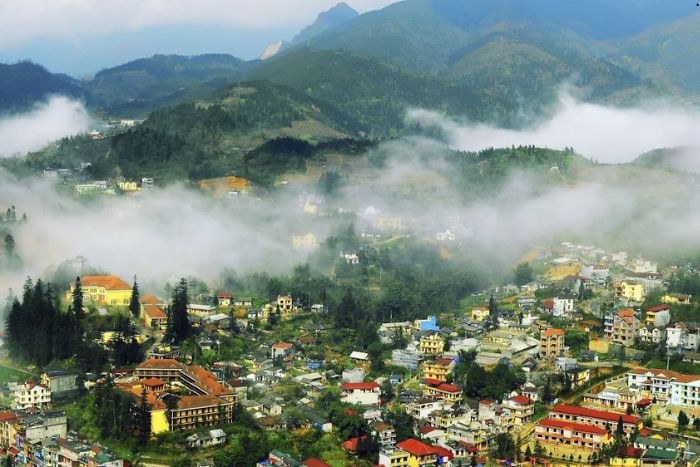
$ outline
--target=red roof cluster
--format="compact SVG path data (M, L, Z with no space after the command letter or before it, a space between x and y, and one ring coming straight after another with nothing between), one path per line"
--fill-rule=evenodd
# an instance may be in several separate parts
M371 382L357 383L343 383L341 386L342 389L351 391L354 390L367 390L372 389L379 388L379 385L375 382Z
M629 415L580 407L564 405L557 405L550 410L550 415L552 412L584 417L595 418L608 421L616 422L621 418L625 424L626 423L636 424L640 422L640 417L633 415Z

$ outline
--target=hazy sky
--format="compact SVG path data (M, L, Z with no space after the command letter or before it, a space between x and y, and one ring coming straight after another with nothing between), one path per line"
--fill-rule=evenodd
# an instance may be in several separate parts
M51 71L68 73L79 77L133 59L158 53L198 54L211 52L228 53L247 59L256 58L268 43L281 39L290 39L303 27L313 22L318 13L338 4L337 0L56 0L0 0L0 62L9 62L25 59L31 59L48 67ZM347 0L359 13L381 8L397 0Z

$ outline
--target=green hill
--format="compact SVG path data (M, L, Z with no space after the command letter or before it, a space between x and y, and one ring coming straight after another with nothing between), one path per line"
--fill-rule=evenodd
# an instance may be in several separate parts
M93 79L84 83L93 106L105 111L111 115L133 117L144 116L155 108L205 96L216 89L233 82L247 66L245 62L233 56L222 54L209 54L189 57L176 55L156 55L152 57L137 60L115 67L100 71Z
M85 97L79 82L65 75L51 73L40 65L25 61L14 64L0 64L0 113L25 110L35 103L43 100L52 95L63 95L78 98Z

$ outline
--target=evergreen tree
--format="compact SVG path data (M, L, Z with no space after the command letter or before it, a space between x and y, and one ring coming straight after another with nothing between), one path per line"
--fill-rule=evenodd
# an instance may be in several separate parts
M186 280L182 278L176 287L173 289L169 314L168 329L165 335L174 342L179 343L188 338L192 333L191 325L188 319L187 310L189 306L188 285Z
M79 324L83 325L82 323L84 316L84 300L82 287L81 280L79 276L77 276L75 281L73 290L72 295L72 309Z
M9 233L5 236L4 240L4 244L5 252L7 257L10 258L14 257L16 244L13 236Z
M135 419L139 444L144 445L148 442L151 432L151 413L150 406L147 401L145 391L142 391L136 411L136 419Z
M685 412L681 410L678 415L678 426L679 430L683 430L688 426L690 421L688 417L685 413Z
M129 305L129 309L134 317L138 318L140 314L140 294L139 287L137 281L136 276L134 276L134 280L132 288L132 292L130 301Z

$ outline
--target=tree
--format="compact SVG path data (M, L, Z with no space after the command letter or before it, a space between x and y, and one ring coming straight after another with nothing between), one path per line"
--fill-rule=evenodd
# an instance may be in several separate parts
M516 455L516 446L514 441L511 435L507 433L501 433L497 435L496 434L494 446L491 453L494 458L499 459L506 459L511 460L515 459Z
M517 286L521 286L530 282L533 280L533 271L529 263L525 262L517 265L514 272L514 280Z
M134 280L132 288L132 292L129 304L129 309L131 313L134 317L138 318L140 314L140 294L139 287L137 281L136 276L134 276Z
M78 276L75 281L73 289L72 298L72 309L79 323L82 323L84 316L84 300L82 286L80 277Z
M692 422L693 428L694 430L699 431L700 431L700 418L696 418L694 417Z
M549 377L546 377L545 385L544 385L543 389L542 398L543 402L548 403L550 403L554 398L552 386L551 381Z
M381 396L385 404L389 402L394 399L395 395L393 386L388 378L384 380L381 386Z
M4 245L6 256L11 259L14 255L15 251L15 246L16 246L14 238L9 232L5 237L4 240Z
M142 391L138 405L136 409L135 423L137 431L137 437L140 445L146 445L151 435L151 411L150 406L147 401L145 391Z
M166 332L166 337L170 339L175 343L180 343L187 339L192 333L191 325L188 319L187 310L189 306L188 285L186 279L182 278L173 290L171 300L171 304L168 310L169 311L168 328Z
M525 451L525 456L526 460L530 460L532 456L532 452L530 447L528 444Z
M683 430L688 426L690 421L688 417L685 413L685 412L681 410L678 415L678 420L677 418L678 426L679 430Z

